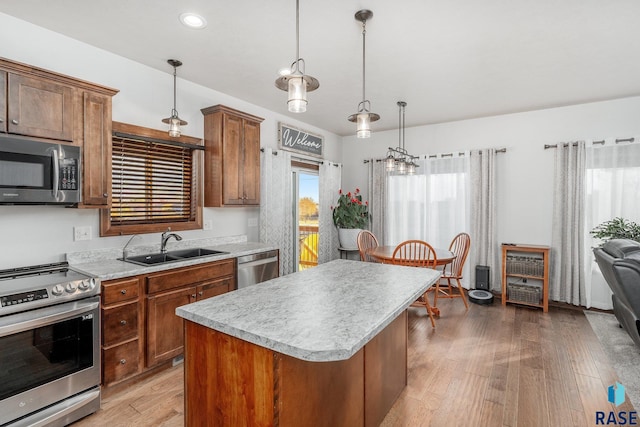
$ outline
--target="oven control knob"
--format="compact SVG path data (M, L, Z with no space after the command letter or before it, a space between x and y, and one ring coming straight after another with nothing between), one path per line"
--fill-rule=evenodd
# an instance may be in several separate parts
M62 295L64 292L64 288L62 285L58 284L59 285L55 285L52 289L52 294L56 296Z
M79 286L78 286L80 290L85 291L91 289L95 286L95 281L92 277L91 279L86 279L80 282Z
M72 293L76 291L77 287L77 286L75 283L71 282L67 284L65 289L68 293Z

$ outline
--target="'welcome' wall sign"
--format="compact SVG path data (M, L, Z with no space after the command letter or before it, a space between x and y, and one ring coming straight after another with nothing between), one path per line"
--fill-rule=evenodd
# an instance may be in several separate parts
M322 158L323 146L323 137L305 131L279 122L278 136L279 146L282 149Z

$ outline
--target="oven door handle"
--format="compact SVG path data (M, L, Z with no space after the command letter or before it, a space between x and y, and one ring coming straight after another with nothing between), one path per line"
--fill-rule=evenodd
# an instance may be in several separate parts
M0 318L0 337L9 335L33 329L55 323L59 321L76 317L84 313L88 313L99 307L99 297L98 296L78 301L47 307L40 309L14 314Z

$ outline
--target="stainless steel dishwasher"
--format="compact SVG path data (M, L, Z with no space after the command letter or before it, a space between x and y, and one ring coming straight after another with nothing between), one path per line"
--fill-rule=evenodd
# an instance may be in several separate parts
M243 256L237 258L237 288L240 289L257 284L261 282L279 277L278 250L271 250L269 251Z

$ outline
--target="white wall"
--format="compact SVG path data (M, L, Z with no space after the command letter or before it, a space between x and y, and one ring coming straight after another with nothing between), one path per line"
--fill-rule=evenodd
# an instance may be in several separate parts
M508 152L497 155L498 171L498 242L504 242L551 245L552 192L554 167L554 149L544 150L544 145L567 141L636 136L640 134L640 96L615 100L439 124L405 129L405 148L413 155L444 153L480 148L506 148ZM354 136L343 138L343 187L349 189L357 187L367 190L367 167L362 161L370 156L385 158L387 147L398 147L398 131L375 132L375 128L370 139L359 140ZM407 99L406 116L419 116L419 112L411 110L411 102Z
M0 56L120 90L113 100L113 120L158 129L165 129L161 119L169 116L173 101L173 83L172 70L168 64L166 72L161 72L124 58L0 13ZM0 269L35 264L62 261L65 253L109 247L122 247L128 237L98 238L99 223L98 211L36 206L0 206ZM177 107L181 117L189 123L183 130L186 135L203 138L203 116L199 109L213 105L222 104L265 118L261 126L261 146L277 148L277 125L282 121L324 136L326 160L341 162L340 138L336 135L213 90L182 80L178 77ZM239 235L247 235L250 242L259 240L258 227L248 225L249 219L259 219L259 208L204 208L204 220L213 220L213 230L180 232L185 239ZM92 240L73 242L73 226L92 226ZM159 233L144 235L136 244L159 242Z

